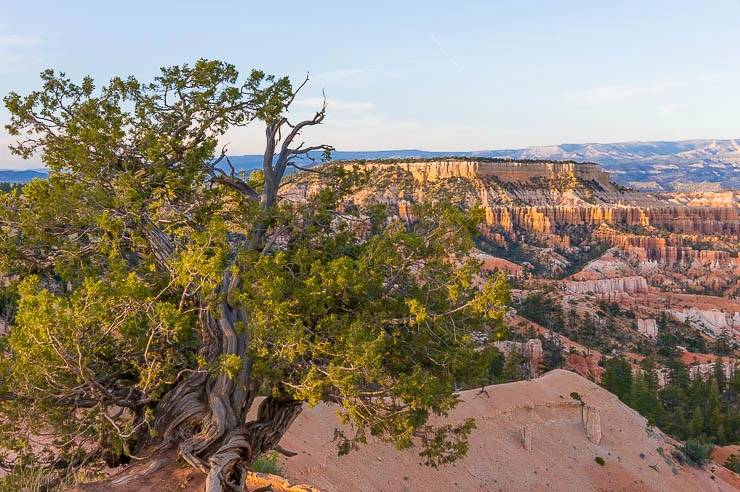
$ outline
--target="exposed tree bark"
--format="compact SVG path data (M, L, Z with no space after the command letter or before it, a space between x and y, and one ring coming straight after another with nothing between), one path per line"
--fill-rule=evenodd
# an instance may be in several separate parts
M216 305L202 307L199 320L202 342L199 354L211 366L216 365L222 356L239 356L243 365L234 379L224 372L210 373L196 372L182 381L164 397L157 409L155 427L163 438L164 445L177 444L180 455L191 465L207 474L205 492L220 492L226 490L244 490L247 467L261 455L275 448L285 432L301 412L303 403L286 396L266 398L260 405L256 419L248 422L246 416L254 401L257 389L250 376L252 363L248 356L249 340L243 329L237 332L236 325L248 326L248 314L235 303L233 294L242 286L239 274L227 267L223 280L215 293ZM228 174L214 167L209 173L212 180L236 191L245 199L257 201L265 213L275 205L282 179L288 166L293 164L293 159L316 150L331 150L330 146L290 147L305 127L321 124L326 108L326 101L314 118L293 125L283 116L266 124L267 142L263 160L264 190L259 194L232 171ZM158 262L166 262L172 251L165 235L149 226L147 238ZM243 245L252 250L261 250L269 227L267 223L254 224L252 232ZM286 138L281 140L281 130L285 125L291 129ZM292 96L285 105L286 110L292 100ZM279 144L280 152L275 156Z

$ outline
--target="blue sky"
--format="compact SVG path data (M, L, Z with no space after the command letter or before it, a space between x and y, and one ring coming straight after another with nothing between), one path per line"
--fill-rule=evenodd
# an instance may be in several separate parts
M298 82L310 71L312 81L296 102L296 117L311 114L324 88L330 103L326 124L306 135L311 142L329 143L342 150L412 149L465 151L566 143L740 137L740 0L474 1L273 2L231 1L26 1L0 3L0 94L29 92L39 86L38 73L49 66L77 78L90 74L100 84L115 75L135 75L141 79L153 78L160 66L191 62L202 57L228 60L245 73L254 67L280 75L287 74ZM261 127L231 133L226 138L233 154L262 152ZM11 157L6 149L9 136L0 130L0 168L34 167ZM0 109L0 121L7 122L8 114Z

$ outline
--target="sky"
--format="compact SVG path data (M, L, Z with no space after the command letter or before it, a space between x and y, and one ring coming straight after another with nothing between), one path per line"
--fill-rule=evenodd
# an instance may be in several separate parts
M293 118L309 116L320 106L322 90L330 103L325 123L304 135L309 143L328 143L340 150L418 149L438 151L470 151L568 143L740 138L740 0L632 0L390 1L202 1L128 0L123 2L2 0L0 4L0 94L31 92L40 87L38 73L49 67L78 79L90 74L100 86L116 75L134 75L141 80L151 80L161 67L193 62L200 58L226 60L246 74L254 67L278 75L289 75L297 84L309 73L310 80L293 105ZM224 139L233 155L263 152L263 130L257 125L231 132ZM30 168L40 166L38 157L27 163L9 155L7 131L0 130L0 168ZM10 116L0 108L0 123L6 124Z

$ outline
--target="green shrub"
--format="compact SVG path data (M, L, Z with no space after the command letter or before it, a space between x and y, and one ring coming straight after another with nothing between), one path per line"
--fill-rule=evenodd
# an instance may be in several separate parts
M707 443L700 440L690 439L686 441L683 451L690 463L691 463L695 466L699 466L710 458L712 450L714 446L710 443Z
M730 454L724 463L724 466L730 470L737 473L740 472L740 460L737 454Z
M680 464L684 464L685 460L685 456L681 451L677 450L673 450L671 453L672 457Z
M277 465L278 457L278 453L275 451L271 451L261 456L253 462L251 467L254 472L283 476L283 470Z
M604 458L600 457L601 456L596 456L595 458L595 462L601 466L605 466L605 462Z

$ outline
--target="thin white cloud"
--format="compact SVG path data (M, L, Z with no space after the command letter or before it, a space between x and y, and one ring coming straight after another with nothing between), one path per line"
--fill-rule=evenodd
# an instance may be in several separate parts
M0 48L16 48L21 47L36 46L44 44L44 40L41 38L28 36L16 35L0 35Z
M330 110L332 109L355 112L365 112L373 110L375 106L372 102L360 101L361 102L342 101L334 99L327 99L327 105ZM320 109L323 103L323 98L303 98L301 99L297 99L292 103L296 106L304 108L313 108Z
M458 63L445 49L442 45L438 38L434 36L431 36L431 39L434 41L442 55L446 57L455 68L460 72L462 72L462 68Z
M629 100L652 95L687 86L693 84L689 81L680 79L664 79L641 85L624 85L620 84L608 85L597 87L576 93L572 96L576 99L587 102L608 102Z
M355 69L343 69L326 72L322 72L315 74L309 74L309 77L312 82L319 84L325 84L337 82L348 79L352 79L367 75L376 71L374 68L359 68Z
M689 76L659 79L641 84L608 84L569 94L566 98L571 100L590 103L601 102L616 102L654 96L676 90L712 84L723 79L725 74L717 73L696 73Z
M645 87L621 85L608 85L587 90L580 93L576 94L577 98L589 101L616 101L629 99L644 95L650 92L649 88Z
M708 72L706 73L701 73L696 75L696 81L704 83L715 82L720 81L727 78L727 74L723 73L715 72Z
M665 104L657 106L658 112L664 115L672 115L681 112L686 109L686 106L682 104L678 104L672 103L674 104Z
M26 71L40 63L42 59L40 52L40 47L46 43L42 38L29 36L17 35L6 35L0 34L0 73L16 73Z

